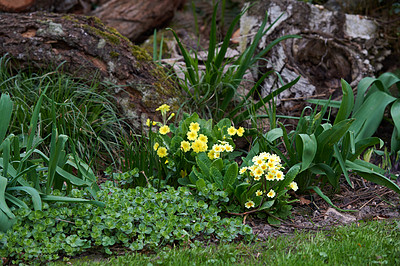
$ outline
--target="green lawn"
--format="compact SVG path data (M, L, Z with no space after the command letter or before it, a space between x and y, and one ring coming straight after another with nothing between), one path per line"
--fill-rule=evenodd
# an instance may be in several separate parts
M237 243L203 246L199 244L191 247L165 248L154 253L132 253L121 256L101 259L92 256L70 260L73 265L195 265L320 265L324 264L335 265L372 265L377 264L400 265L400 221L375 222L360 223L317 232L297 232L292 235L264 240L257 240L251 243ZM51 265L59 265L66 262L58 262Z

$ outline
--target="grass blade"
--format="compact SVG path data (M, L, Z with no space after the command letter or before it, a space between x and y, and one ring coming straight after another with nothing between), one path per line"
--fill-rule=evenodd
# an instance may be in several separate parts
M2 95L1 93L0 104L0 122L1 120L0 127L0 143L4 140L7 130L10 124L12 113L13 107L13 103L9 95L3 93Z
M352 89L348 83L343 79L341 79L341 82L343 95L340 107L337 115L334 122L334 125L343 120L348 118L350 115L353 109L354 105L354 95Z

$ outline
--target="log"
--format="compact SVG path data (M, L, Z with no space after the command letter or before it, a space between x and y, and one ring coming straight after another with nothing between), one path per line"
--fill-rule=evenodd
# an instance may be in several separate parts
M35 12L33 13L0 13L0 56L8 54L14 58L13 66L20 69L29 68L48 68L57 66L63 63L62 70L74 76L91 79L97 72L102 81L124 86L112 92L116 97L124 115L130 119L135 128L139 128L149 117L154 120L160 120L159 114L155 110L159 104L166 103L172 106L175 110L179 108L180 92L175 85L168 77L161 67L154 64L151 57L142 49L133 44L114 29L106 26L98 18L75 15L66 15L51 13Z
M260 64L258 69L261 73L268 69L273 68L281 74L286 83L301 75L301 79L295 86L279 95L277 104L283 99L284 106L292 107L294 103L287 100L299 98L303 100L316 94L318 98L326 98L339 99L342 94L340 81L342 77L354 88L363 77L376 75L379 71L386 71L383 67L383 61L391 55L391 50L385 38L380 38L379 25L372 19L356 15L351 15L336 11L332 12L322 7L294 0L262 0L252 6L248 12L241 19L241 36L254 36L267 11L270 24L283 13L281 18L266 34L259 48L262 49L278 37L290 34L300 35L302 39L288 39L276 46L267 54L265 64ZM262 86L261 92L263 96L276 89L276 77L270 77ZM243 50L254 37L244 38L241 45Z
M0 11L13 12L18 12L26 10L34 4L35 0L17 0L19 1L13 0L0 0Z
M142 42L153 33L154 29L164 26L169 21L173 18L175 11L184 4L185 0L154 0L150 1L136 0L111 0L93 11L91 14L99 18L109 26L116 28L119 32L134 42Z

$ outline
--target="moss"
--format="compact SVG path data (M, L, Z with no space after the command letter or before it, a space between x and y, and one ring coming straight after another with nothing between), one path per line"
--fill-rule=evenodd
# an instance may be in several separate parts
M119 57L120 54L118 52L112 51L111 50L110 55L112 58L116 58Z
M88 25L83 25L84 28L89 31L94 33L99 36L103 37L105 39L110 43L115 45L119 45L121 41L119 37L109 33Z
M79 21L72 16L70 15L64 15L62 18L62 19L72 21L72 22L79 23Z
M108 32L109 31L115 35L128 42L130 42L130 40L126 37L124 36L115 29L116 28L111 27L107 27Z
M139 61L152 61L152 58L148 52L142 48L136 45L131 44L130 46L132 55Z

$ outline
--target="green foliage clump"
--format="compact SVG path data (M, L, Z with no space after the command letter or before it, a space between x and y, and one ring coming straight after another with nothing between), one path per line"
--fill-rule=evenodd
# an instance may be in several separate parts
M153 188L137 187L133 189L121 189L113 186L111 182L106 182L97 194L98 198L106 204L105 208L86 205L73 205L65 203L57 203L45 204L42 210L33 211L23 208L18 210L18 218L12 229L5 233L0 233L0 257L13 259L12 263L28 262L32 263L58 259L61 255L72 256L90 250L98 250L112 255L115 244L134 251L155 248L176 243L185 243L199 239L205 239L216 238L222 241L231 241L242 235L250 236L252 231L250 227L241 223L241 219L229 218L222 218L219 214L220 210L215 206L210 206L203 201L197 201L186 186L176 189L167 186L165 191L159 192ZM75 189L71 193L76 197L86 197L85 192Z

